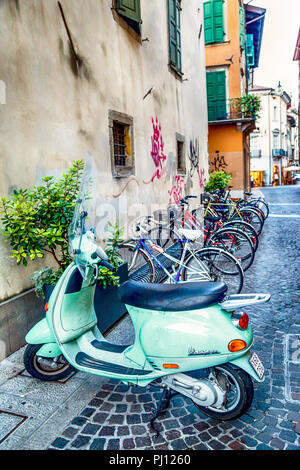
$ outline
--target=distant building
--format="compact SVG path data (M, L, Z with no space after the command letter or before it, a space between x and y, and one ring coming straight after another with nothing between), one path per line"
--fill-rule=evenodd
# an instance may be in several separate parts
M293 59L294 61L298 61L299 72L298 77L298 116L300 116L300 26L299 28L298 37L297 39L296 46ZM298 126L298 142L300 142L300 130ZM298 162L300 162L300 154L298 154ZM299 149L298 151L300 152L300 148ZM300 143L299 146L300 147Z
M265 9L249 6L241 0L211 0L203 2L204 20L207 92L209 131L208 139L210 171L223 170L232 174L233 195L242 196L244 190L250 190L250 152L249 135L255 128L255 119L251 109L245 105L243 99L248 94L248 84L254 69L258 66L264 22Z
M284 171L290 164L295 163L295 156L298 151L298 112L291 107L291 98L280 86L276 89L269 87L255 86L249 91L261 98L261 110L260 117L256 123L256 128L253 132L250 137L251 174L254 178L254 186L273 185L279 185L291 182L292 173Z

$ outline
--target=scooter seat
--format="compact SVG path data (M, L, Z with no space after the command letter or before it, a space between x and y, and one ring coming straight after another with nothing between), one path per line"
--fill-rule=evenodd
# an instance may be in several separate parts
M129 280L122 284L118 291L119 298L125 304L146 309L160 311L184 311L200 309L223 301L227 291L227 287L225 283L221 282L188 282L173 284L162 284L146 283Z

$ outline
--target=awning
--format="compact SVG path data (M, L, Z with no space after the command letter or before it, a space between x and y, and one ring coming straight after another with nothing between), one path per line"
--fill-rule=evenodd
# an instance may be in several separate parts
M289 166L291 167L286 167L282 169L285 171L298 171L300 170L300 166Z

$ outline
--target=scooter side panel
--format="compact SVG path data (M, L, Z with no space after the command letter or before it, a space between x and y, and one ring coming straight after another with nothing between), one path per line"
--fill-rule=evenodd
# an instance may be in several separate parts
M243 339L249 348L252 344L253 336L250 326L245 330L241 330L235 327L231 320L231 315L223 310L217 305L215 305L204 309L180 312L149 312L148 320L143 324L143 328L140 332L140 341L146 356L150 356L160 358L176 358L180 357L185 358L204 357L224 355L229 357L233 354L228 349L228 343L234 339Z

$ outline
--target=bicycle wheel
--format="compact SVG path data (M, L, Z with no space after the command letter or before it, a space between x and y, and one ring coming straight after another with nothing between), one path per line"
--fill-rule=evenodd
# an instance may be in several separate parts
M226 228L226 227L219 230L211 235L207 243L207 246L212 246L220 248L232 254L236 258L241 261L244 272L251 266L254 260L255 252L251 239L249 238L247 234L237 229L230 227Z
M253 226L239 219L240 220L236 220L230 221L225 224L224 224L222 228L229 227L237 228L238 229L247 234L251 240L255 251L257 250L259 243L259 237L256 231Z
M261 217L254 208L244 207L239 209L239 213L234 214L230 220L230 221L235 220L242 220L248 223L253 226L259 236L260 234L263 226L263 222Z
M248 201L248 205L253 206L257 208L263 213L265 221L268 218L269 214L269 207L267 203L264 200L260 199L252 199Z
M155 272L154 266L152 261L150 257L145 250L139 247L139 245L132 243L124 243L119 246L119 255L122 260L128 264L128 269L129 279L144 282L154 282Z
M241 264L233 255L219 248L209 247L191 253L184 263L184 267L182 271L182 281L222 281L226 283L228 288L227 295L237 294L241 292L243 286L244 274Z

